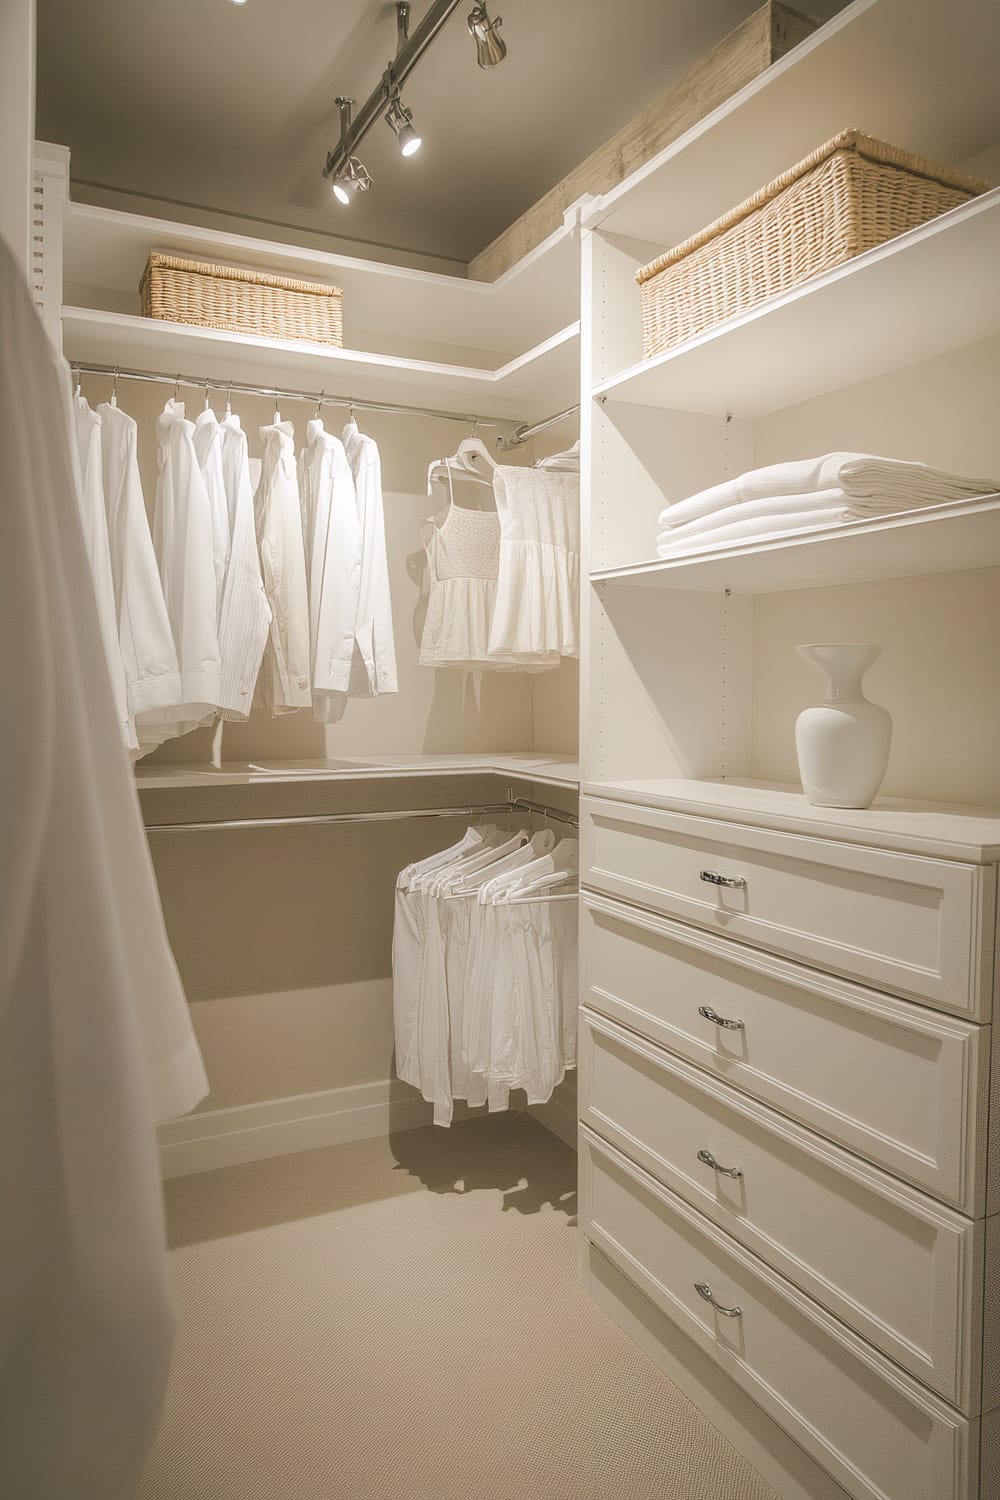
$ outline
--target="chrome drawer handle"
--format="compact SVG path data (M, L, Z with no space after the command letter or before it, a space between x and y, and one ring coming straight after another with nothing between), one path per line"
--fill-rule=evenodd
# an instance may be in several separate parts
M739 1167L725 1167L718 1163L711 1152L705 1148L697 1152L697 1159L710 1167L719 1174L732 1178L739 1178L743 1176L743 1169Z
M744 1029L744 1022L740 1019L730 1019L721 1017L709 1006L703 1005L698 1007L698 1013L704 1018L724 1029L737 1030Z
M743 1310L740 1306L726 1307L717 1302L709 1285L705 1283L695 1283L695 1290L704 1300L710 1303L717 1312L726 1317L736 1318L743 1316Z
M707 870L702 870L699 877L701 881L709 883L719 887L736 888L745 888L747 883L745 877L731 877Z

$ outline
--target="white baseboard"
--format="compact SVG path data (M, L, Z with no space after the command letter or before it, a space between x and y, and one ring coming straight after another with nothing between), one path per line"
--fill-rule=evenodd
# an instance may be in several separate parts
M336 1144L382 1136L431 1124L433 1110L413 1089L389 1080L192 1114L160 1126L158 1134L162 1177L171 1178Z
M528 1113L546 1128L576 1151L578 1142L578 1125L575 1095L569 1099L555 1096L543 1104L529 1106Z

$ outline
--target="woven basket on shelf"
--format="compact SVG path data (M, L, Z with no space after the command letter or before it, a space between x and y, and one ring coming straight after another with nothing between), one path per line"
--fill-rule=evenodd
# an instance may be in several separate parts
M852 130L846 130L712 224L638 271L636 277L640 287L644 357L655 355L939 215L986 190L988 186Z
M149 256L140 286L142 314L148 317L229 331L281 339L311 341L340 347L343 343L342 290L337 287L281 277L267 273L206 263L153 252Z

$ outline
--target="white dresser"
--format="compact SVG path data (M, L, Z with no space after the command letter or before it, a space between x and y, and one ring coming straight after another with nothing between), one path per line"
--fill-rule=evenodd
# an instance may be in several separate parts
M774 786L679 780L591 785L581 805L584 875L580 1060L581 1223L586 1241L715 1363L849 1495L862 1500L990 1500L999 1494L1000 1374L996 1339L1000 1314L1000 1132L998 1051L993 1038L1000 816L909 802L857 813L810 808L800 793Z

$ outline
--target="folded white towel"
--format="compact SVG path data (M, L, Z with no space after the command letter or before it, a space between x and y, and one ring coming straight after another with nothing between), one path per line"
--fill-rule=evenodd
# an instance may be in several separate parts
M658 537L658 541L681 540L693 535L702 535L744 521L780 519L786 516L813 511L824 513L836 510L838 520L852 519L854 504L838 486L804 494L788 495L751 500L694 519L682 524L666 528Z
M843 523L848 518L841 506L816 510L806 510L774 517L760 517L719 526L706 531L692 532L679 539L673 531L660 533L657 540L657 555L666 558L693 552L709 551L741 538L755 539L785 534L793 534Z
M845 451L759 468L664 507L658 518L660 526L673 527L752 501L810 494L840 488L857 515L882 513L912 505L944 502L994 492L1000 487L996 481L971 478L936 470L925 464Z

